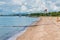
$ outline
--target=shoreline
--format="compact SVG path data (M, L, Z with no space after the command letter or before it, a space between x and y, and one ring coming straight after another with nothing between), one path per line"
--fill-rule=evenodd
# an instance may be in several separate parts
M27 29L26 27L24 30L18 33L7 39L8 40L16 40L16 38L24 33Z
M29 27L26 27L25 30L22 31L14 35L8 39L6 40L16 40L17 38L18 37L22 35L22 33L23 35L25 31L26 32ZM39 19L36 21L35 21L30 25L28 26L34 25L34 23L38 21L38 20L40 20L39 16L37 19Z
M39 17L42 19L40 20L36 23L34 23L38 26L30 27L28 28L26 32L22 35L16 38L18 39L15 40L60 40L60 28L59 30L60 26L60 22L57 22L57 17ZM59 16L59 18L60 18L60 17ZM59 24L59 25L58 26L58 24ZM58 36L58 37L57 38L57 36Z

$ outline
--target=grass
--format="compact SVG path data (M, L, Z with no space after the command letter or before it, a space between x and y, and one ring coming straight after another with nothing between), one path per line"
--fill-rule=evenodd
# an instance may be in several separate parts
M34 17L45 16L55 16L53 17L58 16L60 16L60 11L58 12L54 12L42 13L32 13L27 15L27 16Z

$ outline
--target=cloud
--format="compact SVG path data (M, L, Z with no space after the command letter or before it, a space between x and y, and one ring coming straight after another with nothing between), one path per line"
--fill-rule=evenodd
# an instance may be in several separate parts
M48 9L48 11L60 11L60 0L13 0L9 1L7 3L3 2L0 2L0 5L5 4L7 4L4 6L8 6L5 8L9 11L12 10L12 12L17 12L15 13L22 12L40 12L46 10L44 9Z
M25 12L26 10L27 12L27 7L23 5L21 7L21 11Z
M57 2L50 0L45 1L47 0L13 0L14 4L19 5L21 5L22 6L20 10L24 12L27 11L32 11L30 12L35 11L35 12L38 11L42 11L46 9L48 9L50 11L51 10L55 11L58 10L59 7L55 4L59 4L60 4L60 3L58 3L58 0ZM31 8L30 10L29 7L26 6L30 6Z
M4 2L0 1L0 5L6 4L6 2Z
M24 1L25 0L12 0L13 4L18 5L23 5Z

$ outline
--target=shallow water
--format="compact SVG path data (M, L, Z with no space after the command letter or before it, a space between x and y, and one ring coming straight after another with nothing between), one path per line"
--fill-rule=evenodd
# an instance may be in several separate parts
M6 40L15 34L19 32L24 31L26 27L27 28L26 26L31 25L31 23L33 23L34 21L37 21L37 18L32 18L32 17L18 17L18 16L0 16L0 40ZM19 27L19 26L23 26L23 27ZM13 26L16 26L16 27L13 27ZM25 27L24 27L25 26Z

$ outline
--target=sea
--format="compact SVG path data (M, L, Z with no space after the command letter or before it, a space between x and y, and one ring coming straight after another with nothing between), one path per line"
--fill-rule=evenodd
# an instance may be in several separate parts
M0 40L6 40L18 33L20 33L20 32L25 30L27 27L33 23L38 20L38 18L32 17L20 16L0 16Z

